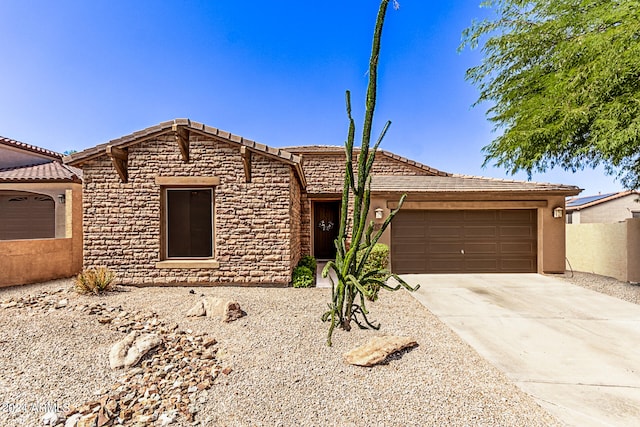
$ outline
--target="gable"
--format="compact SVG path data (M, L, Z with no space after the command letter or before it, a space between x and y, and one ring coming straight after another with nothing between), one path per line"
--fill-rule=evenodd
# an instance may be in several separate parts
M49 150L24 143L5 137L0 137L0 169L14 168L19 167L36 165L62 159L62 155Z
M172 161L180 161L187 164L193 161L191 153L191 142L201 138L234 146L240 152L247 177L250 177L252 152L294 168L297 177L303 187L307 184L302 168L300 157L280 149L270 147L225 131L186 119L175 119L145 129L73 154L64 158L65 163L80 167L87 162L102 157L109 157L122 182L128 181L129 150L135 151L135 147L148 141L157 141L161 139L169 141L174 145L176 156L172 157Z

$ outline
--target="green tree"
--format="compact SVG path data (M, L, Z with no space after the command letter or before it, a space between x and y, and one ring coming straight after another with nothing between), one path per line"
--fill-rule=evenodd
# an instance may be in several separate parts
M373 324L367 319L366 298L373 298L379 288L390 290L399 290L402 286L412 291L419 287L412 288L397 276L384 269L378 269L367 266L367 262L377 242L403 204L405 194L401 197L398 208L388 216L378 231L374 234L374 222L366 223L370 204L371 173L376 151L391 123L388 121L373 148L370 144L372 127L377 95L377 73L382 31L389 0L381 0L375 27L369 66L369 77L365 108L361 147L357 157L357 174L354 173L354 155L355 123L351 113L350 91L346 91L346 104L349 123L348 136L345 145L346 161L339 232L335 243L337 251L335 261L329 261L321 273L326 278L332 269L337 276L337 284L332 281L332 299L321 320L330 322L327 340L327 345L331 345L333 331L338 324L345 331L350 331L352 319L361 328L370 327L378 330L379 326ZM382 278L393 276L399 283L396 287L388 286ZM353 213L350 221L348 217L351 199ZM395 0L393 4L397 9L398 5Z
M626 188L639 188L640 182L640 0L488 0L481 4L496 11L496 18L475 22L464 31L460 49L482 45L483 58L481 64L467 70L467 79L479 88L480 94L477 104L486 101L491 105L486 113L500 135L483 148L486 164L492 161L512 173L523 170L529 174L556 166L573 171L602 164L609 174L617 175Z

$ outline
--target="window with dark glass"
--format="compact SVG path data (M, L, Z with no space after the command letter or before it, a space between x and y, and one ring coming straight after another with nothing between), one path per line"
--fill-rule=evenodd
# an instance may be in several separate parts
M213 189L208 188L204 189L166 189L166 221L167 231L166 235L167 253L167 258L211 258L213 254Z

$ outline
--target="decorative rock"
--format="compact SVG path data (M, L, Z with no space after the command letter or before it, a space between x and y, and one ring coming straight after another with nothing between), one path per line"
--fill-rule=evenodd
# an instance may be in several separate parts
M47 412L43 417L42 422L43 420L43 425L48 426L53 426L57 425L59 421L59 417L56 412Z
M165 413L161 414L157 421L159 421L161 426L163 427L167 426L171 424L175 421L177 415L175 411L173 411L169 413Z
M76 427L78 422L82 416L82 414L78 413L77 413L67 418L67 419L64 425L64 427Z
M92 414L86 415L81 418L77 421L76 427L95 427L98 416L98 415L94 413Z
M206 312L204 306L204 301L200 300L187 312L186 316L189 317L201 317L206 315Z
M213 297L207 297L199 301L187 312L187 317L200 317L204 316L212 318L219 318L224 322L229 322L245 316L246 314L241 308L238 302L231 300L225 300L221 298Z
M140 336L134 331L122 340L114 345L111 350L109 356L110 365L111 369L116 369L122 367L127 368L136 365L143 356L152 349L158 346L162 343L162 339L157 334L145 334Z
M385 361L389 355L400 351L406 348L417 346L417 342L413 339L408 337L388 336L378 337L373 338L366 344L350 351L344 354L345 361L353 365L370 367Z

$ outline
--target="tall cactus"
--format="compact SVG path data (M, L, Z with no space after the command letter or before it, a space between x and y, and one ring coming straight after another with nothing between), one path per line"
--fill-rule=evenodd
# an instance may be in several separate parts
M352 319L361 328L371 327L378 330L380 325L374 325L367 318L365 300L373 295L373 285L377 285L381 288L394 291L404 287L412 291L417 289L419 285L413 288L397 276L386 270L365 271L365 265L374 246L403 204L406 194L401 197L397 209L393 210L383 223L379 230L374 234L374 222L367 223L367 216L370 205L371 174L376 152L390 125L390 120L386 123L374 146L370 148L372 123L376 104L377 85L377 72L381 37L385 16L390 0L381 0L375 27L369 66L369 75L364 122L360 151L357 157L357 176L354 172L354 153L355 123L351 113L350 91L346 91L346 107L349 124L348 135L345 144L346 161L339 233L335 241L336 251L336 259L327 263L322 272L323 277L328 277L331 270L336 274L337 284L331 277L332 289L332 300L329 304L329 309L322 317L322 321L330 321L327 343L330 347L333 331L338 324L345 331L350 331ZM381 276L393 277L400 283L394 287L387 285ZM353 194L353 211L352 222L348 218L350 201ZM364 254L360 257L356 256L359 252ZM350 235L351 245L347 244Z

